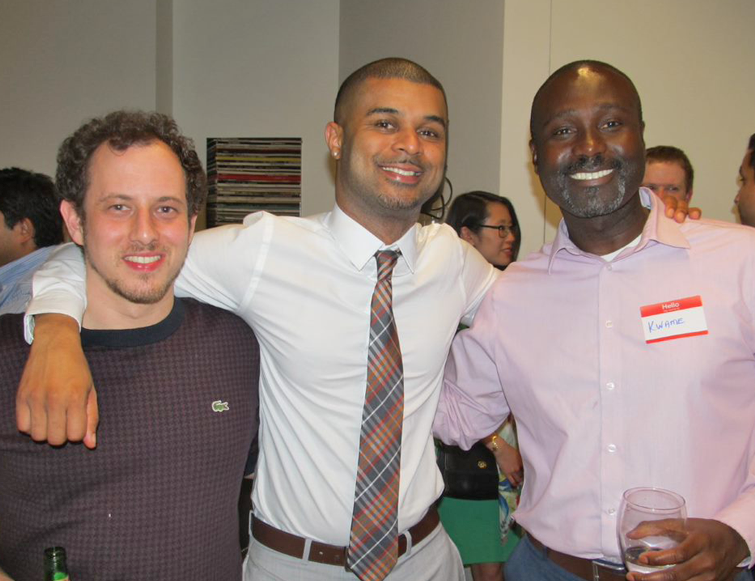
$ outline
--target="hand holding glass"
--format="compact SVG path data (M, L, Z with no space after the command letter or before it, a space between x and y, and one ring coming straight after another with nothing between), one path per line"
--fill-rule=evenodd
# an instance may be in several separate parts
M674 492L658 488L639 487L630 489L624 492L619 512L617 527L618 538L624 561L628 570L640 573L651 573L674 565L653 566L640 562L639 557L645 553L653 551L661 551L673 548L680 543L678 522L680 519L683 528L686 521L686 507L684 498ZM661 528L660 532L669 534L656 534L639 538L631 538L627 535L635 530L640 524L652 521L661 521L668 519L677 519L676 526L665 531Z

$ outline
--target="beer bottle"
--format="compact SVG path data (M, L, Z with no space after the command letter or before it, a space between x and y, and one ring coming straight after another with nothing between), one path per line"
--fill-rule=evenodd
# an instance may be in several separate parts
M66 558L66 552L64 547L51 547L44 550L44 581L69 581Z

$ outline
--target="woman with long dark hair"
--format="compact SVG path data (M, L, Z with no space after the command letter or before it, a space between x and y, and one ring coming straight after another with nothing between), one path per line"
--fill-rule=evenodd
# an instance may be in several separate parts
M499 469L498 500L470 500L444 496L439 507L442 523L459 549L465 566L470 566L474 581L503 581L503 565L519 541L518 533L511 529L513 512L523 478L521 457L516 447L516 438L513 422L507 421L499 430L481 441L492 452ZM487 261L502 270L517 258L521 242L519 224L513 205L507 198L483 191L473 191L454 198L445 221L454 228L459 236L477 249Z

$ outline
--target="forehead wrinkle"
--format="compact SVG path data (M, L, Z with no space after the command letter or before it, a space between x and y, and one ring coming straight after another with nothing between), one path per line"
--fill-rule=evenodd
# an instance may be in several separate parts
M403 113L398 110L394 108L386 107L376 107L368 111L366 115L368 117L375 115L384 114L403 116ZM445 129L446 125L446 122L444 118L440 116L436 115L425 115L424 120L431 122L435 122L441 124Z
M101 202L105 202L115 200L130 201L136 199L136 196L125 193L114 192L106 195L99 199ZM154 201L161 203L165 202L172 201L184 204L186 203L186 200L176 196L161 196Z
M605 102L598 104L592 108L594 111L601 112L616 110L626 113L629 113L633 110L616 102ZM541 127L544 127L553 121L574 116L578 114L578 110L573 108L561 110L555 113L541 124Z

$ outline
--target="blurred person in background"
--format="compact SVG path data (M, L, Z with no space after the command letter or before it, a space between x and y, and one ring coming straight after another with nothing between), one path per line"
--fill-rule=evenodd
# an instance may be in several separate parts
M50 176L12 167L0 170L0 314L23 312L31 296L32 277L37 268L45 261L52 250L63 241L62 219L58 209L59 203L53 181Z
M642 186L651 189L654 193L662 198L672 196L681 201L690 202L693 192L694 171L688 156L678 147L661 145L646 149L646 167Z
M503 564L519 542L518 531L512 530L513 512L516 506L523 477L521 456L516 446L516 436L513 421L507 421L499 429L480 441L494 456L499 469L498 498L493 500L473 500L444 496L439 506L442 523L459 549L465 566L470 566L474 581L499 581L503 579ZM502 270L517 259L521 241L519 225L513 205L507 198L483 191L474 191L457 196L451 204L446 221L461 238L476 248L489 263ZM449 454L471 454L454 447L444 446Z
M740 186L735 201L740 219L743 225L755 227L755 133L750 137L747 149L739 170L739 182Z

